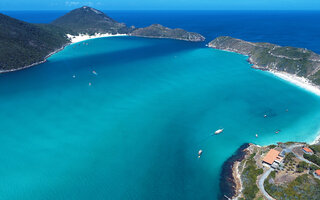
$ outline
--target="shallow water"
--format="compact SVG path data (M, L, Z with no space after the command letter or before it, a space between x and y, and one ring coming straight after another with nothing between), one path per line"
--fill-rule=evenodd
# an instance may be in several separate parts
M251 142L263 145L281 141L312 141L319 128L320 102L318 97L283 81L267 73L250 68L245 56L206 48L201 44L190 43L181 41L137 38L131 37L115 37L85 41L89 45L75 44L52 56L47 63L26 70L0 75L0 152L0 199L49 200L66 199L70 200L93 199L216 199L219 192L219 174L223 163L242 143ZM224 127L224 132L219 135L212 136L213 131ZM203 149L203 155L199 160L196 155L199 149ZM278 134L273 133L278 129L282 131ZM92 73L93 69L97 72L97 76Z

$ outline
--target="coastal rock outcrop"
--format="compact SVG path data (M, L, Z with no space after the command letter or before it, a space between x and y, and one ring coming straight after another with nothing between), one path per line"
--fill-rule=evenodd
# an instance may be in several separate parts
M241 189L241 185L240 181L238 177L236 177L237 171L237 167L238 169L237 163L240 163L245 157L247 153L246 149L248 148L250 144L246 143L242 145L239 148L229 159L224 162L220 176L220 194L219 199L226 199L226 197L231 198L238 196Z
M212 48L234 52L245 55L248 55L249 57L248 61L256 68L263 70L272 70L289 73L301 77L307 78L315 84L320 85L320 55L317 54L309 50L301 48L289 47L284 47L277 45L269 43L257 43L249 42L242 40L226 36L222 36L215 39L207 45Z

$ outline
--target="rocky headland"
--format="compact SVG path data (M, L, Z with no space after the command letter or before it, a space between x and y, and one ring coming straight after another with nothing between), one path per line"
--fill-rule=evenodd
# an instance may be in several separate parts
M252 65L253 68L274 72L281 72L293 75L297 77L306 78L302 81L310 81L310 83L316 85L320 85L320 55L317 54L309 50L302 48L288 47L284 47L277 45L269 43L258 43L250 42L234 38L227 36L223 36L215 39L211 41L208 45L209 47L222 50L233 52L249 56L248 60Z

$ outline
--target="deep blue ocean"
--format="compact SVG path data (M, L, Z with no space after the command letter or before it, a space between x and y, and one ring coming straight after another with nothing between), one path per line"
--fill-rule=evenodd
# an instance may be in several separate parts
M281 141L312 141L320 130L320 101L319 97L280 79L267 72L252 69L243 55L206 48L205 43L193 43L175 40L128 37L110 37L90 40L68 46L62 51L50 57L46 63L24 70L0 75L0 164L0 200L81 200L92 199L99 200L164 199L173 200L218 199L221 167L224 161L234 153L239 146L246 142L265 145ZM262 41L307 48L320 53L319 22L320 12L278 12L166 11L106 11L110 16L129 25L144 26L157 22L170 27L178 27L201 33L207 37L207 42L219 35L228 35L251 41ZM6 11L8 15L33 23L46 23L65 13L61 11ZM224 133L213 136L213 131L224 127ZM203 150L202 158L198 159L197 152ZM92 74L93 69L98 75ZM280 134L274 133L280 129Z
M197 32L205 36L208 42L212 40L216 37L226 35L254 42L268 42L280 45L307 48L320 54L320 11L103 11L108 15L118 21L123 22L130 26L143 27L157 23L174 28L179 27L191 31ZM48 23L69 11L2 11L4 13L19 19L34 23Z

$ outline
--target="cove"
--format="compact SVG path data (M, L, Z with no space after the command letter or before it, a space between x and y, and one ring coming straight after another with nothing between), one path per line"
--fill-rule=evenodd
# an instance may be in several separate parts
M217 199L219 192L219 177L223 162L236 151L239 146L246 142L264 145L282 141L313 141L319 129L320 102L318 97L277 78L268 73L250 68L245 56L207 48L202 44L171 40L128 37L92 39L68 47L49 58L48 62L32 68L12 73L0 74L0 152L0 199L9 200L68 199L72 200L91 199ZM223 133L213 136L213 131L224 127ZM204 150L201 159L197 158L198 149ZM278 134L274 134L277 129L282 131ZM93 70L99 74L94 76Z

